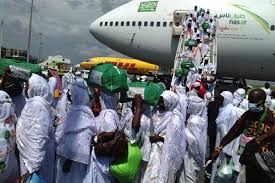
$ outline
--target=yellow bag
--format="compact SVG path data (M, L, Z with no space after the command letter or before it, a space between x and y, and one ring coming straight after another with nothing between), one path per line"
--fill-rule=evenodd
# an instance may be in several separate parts
M58 89L55 89L54 92L54 98L59 98L60 94Z

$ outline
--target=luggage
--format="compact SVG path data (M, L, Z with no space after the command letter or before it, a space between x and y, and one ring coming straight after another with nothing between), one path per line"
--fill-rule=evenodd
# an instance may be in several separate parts
M143 82L134 82L129 84L129 88L128 95L129 98L134 98L137 94L141 95L141 96L145 103L146 103L153 106L157 105L159 100L160 96L164 90L164 87L159 84Z
M189 69L194 67L194 66L193 62L188 60L185 60L181 62L181 67L182 69L186 69L189 70Z
M39 175L35 174L37 173L32 173L27 179L25 182L26 183L46 183L46 181L40 178Z
M215 178L215 183L234 183L233 174L233 161L230 157L230 159L226 157L223 160L221 165L217 171Z
M190 39L185 42L185 46L197 46L198 45L197 41L193 39Z
M186 75L188 71L185 69L180 68L178 69L177 69L175 73L176 77L179 77L186 76Z
M12 65L9 66L9 67L11 71L11 75L16 78L22 79L23 80L28 81L28 80L31 76L31 71L27 69L22 68Z
M205 31L206 30L209 28L209 23L208 22L204 22L202 25L202 27Z
M132 144L128 143L128 156L123 157L117 160L113 163L110 166L110 172L115 178L119 180L120 183L131 183L134 181L136 174L138 171L140 166L141 158L141 151L137 144Z
M111 65L113 64L99 64L94 68L90 70L89 79L88 77L89 84L96 85L103 89L105 91L107 91L113 93L128 91L128 89L127 74L125 70L117 68L118 67Z

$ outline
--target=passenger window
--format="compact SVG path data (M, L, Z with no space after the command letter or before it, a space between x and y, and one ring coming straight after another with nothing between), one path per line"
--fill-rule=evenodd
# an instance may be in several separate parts
M153 27L154 26L154 22L150 22L150 26Z
M126 26L130 26L130 22L128 20L126 23Z
M132 23L132 26L136 26L136 22L134 20Z
M167 22L163 22L163 27L166 27L167 26Z
M100 22L100 26L104 25L103 24L103 22Z
M122 20L121 25L122 26L124 26L124 22Z
M116 21L115 24L115 26L118 26L119 24L120 23Z
M160 27L160 22L157 22L156 25L158 27Z
M141 26L142 24L142 22L140 20L138 23L138 26Z
M148 22L146 20L144 23L145 28L146 27L148 26Z
M110 26L113 26L113 22L110 22Z
M171 28L173 26L173 22L170 22L169 25Z
M274 31L275 29L275 25L271 25L271 31Z
M108 26L108 22L105 22L105 26Z

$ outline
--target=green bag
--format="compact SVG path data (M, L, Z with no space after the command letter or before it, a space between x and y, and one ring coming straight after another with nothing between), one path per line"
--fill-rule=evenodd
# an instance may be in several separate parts
M205 22L202 24L202 28L205 30L209 28L209 23L207 22Z
M125 70L117 68L118 67L111 65L113 64L100 64L90 70L90 72L88 80L89 84L93 85L97 85L101 87L103 90L108 91L112 93L115 93L128 91L127 73L126 72Z
M202 7L199 12L201 13L205 13L205 11Z
M141 151L137 144L132 144L128 143L128 156L126 157L120 158L110 165L110 172L115 178L119 180L120 183L131 183L134 181L136 174L138 171L140 166L141 158Z
M145 103L146 103L149 105L153 105L153 106L157 105L159 100L160 96L164 90L163 91L163 86L154 83L140 82L133 82L129 84L128 98L133 98L136 96L134 95L140 94Z
M184 69L189 70L189 69L194 67L194 65L192 61L182 61L181 64L181 68Z
M178 69L177 69L175 73L176 77L186 76L185 75L187 74L187 70L185 69L180 68Z
M196 40L192 39L188 39L185 43L185 46L197 46L198 44Z

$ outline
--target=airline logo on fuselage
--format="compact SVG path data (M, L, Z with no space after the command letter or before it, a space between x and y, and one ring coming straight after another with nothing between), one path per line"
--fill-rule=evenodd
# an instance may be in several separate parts
M155 12L157 7L158 1L148 1L146 2L141 2L138 9L138 12Z
M246 25L247 22L246 17L244 14L238 14L234 13L236 14L230 13L227 13L223 14L219 14L218 13L217 18L224 18L229 19L229 24L238 25Z

